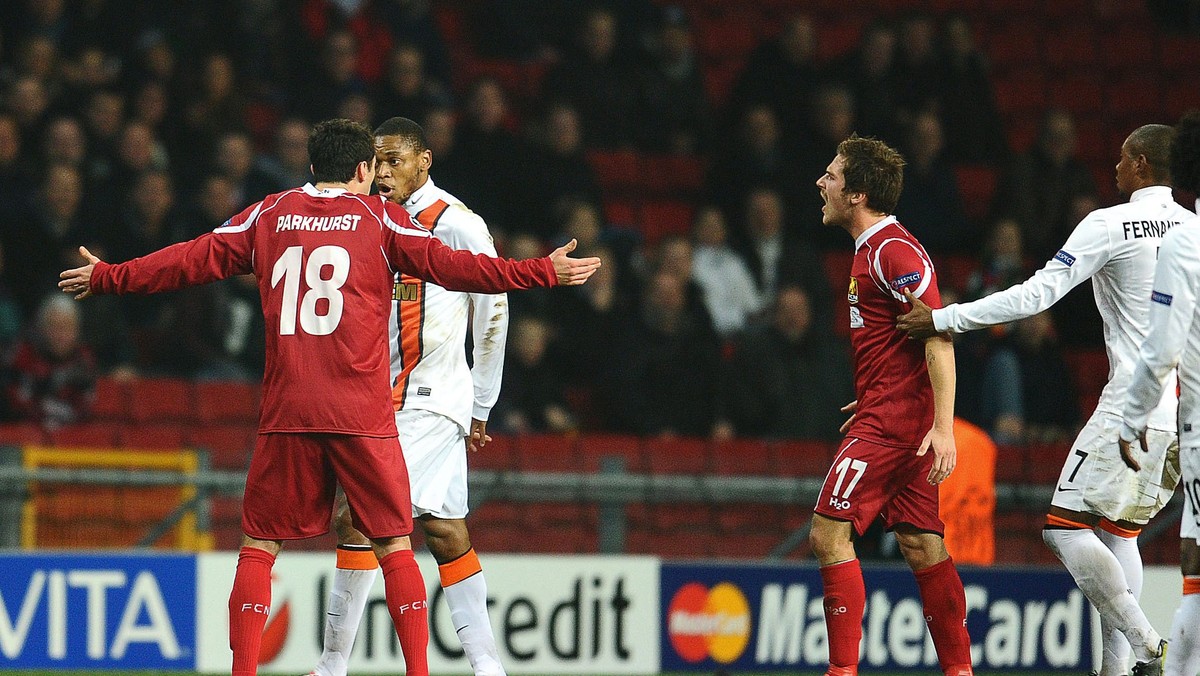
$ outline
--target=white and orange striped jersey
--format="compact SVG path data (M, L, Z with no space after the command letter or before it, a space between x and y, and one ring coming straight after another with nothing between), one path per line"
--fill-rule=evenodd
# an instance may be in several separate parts
M404 274L395 277L390 329L392 396L394 408L427 410L448 417L468 433L472 418L486 421L499 396L508 326L507 295L471 294L449 291L435 284ZM412 218L451 248L496 256L496 249L485 222L455 197L437 186L430 178L402 205ZM473 366L467 365L465 344L468 324L473 331Z

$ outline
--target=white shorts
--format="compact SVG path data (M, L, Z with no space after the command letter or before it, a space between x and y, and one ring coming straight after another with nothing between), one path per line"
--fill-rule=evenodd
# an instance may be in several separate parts
M1182 469L1182 481L1184 488L1184 507L1181 521L1180 534L1182 539L1194 539L1200 545L1200 447L1192 447L1187 449L1180 454L1180 462Z
M1051 504L1064 509L1095 514L1113 521L1127 521L1143 525L1161 510L1171 498L1179 481L1179 450L1176 433L1147 429L1146 436L1149 452L1144 454L1135 441L1135 449L1140 459L1141 470L1136 472L1127 467L1121 457L1118 444L1121 419L1115 416L1096 413L1089 420L1076 439L1062 469Z
M410 481L414 516L430 515L444 519L464 519L468 512L467 501L468 495L465 432L456 422L442 415L428 411L414 409L396 411L396 422Z

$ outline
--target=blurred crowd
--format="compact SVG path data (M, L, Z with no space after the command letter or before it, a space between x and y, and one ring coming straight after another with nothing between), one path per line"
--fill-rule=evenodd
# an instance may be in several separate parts
M652 435L834 439L853 392L844 317L834 311L843 287L826 273L827 255L852 249L844 231L822 227L816 180L850 132L881 137L902 149L909 163L898 216L934 254L973 261L967 283L942 295L970 299L1021 280L1057 249L1080 217L1101 204L1092 174L1077 158L1073 120L1065 110L1047 110L1034 145L1012 153L997 111L985 59L966 16L911 13L872 21L844 57L822 61L818 24L797 5L735 73L727 100L713 100L697 50L696 20L681 6L634 0L593 3L492 0L453 3L459 34L444 35L439 3L416 0L13 0L0 5L0 338L5 353L5 414L60 425L85 417L91 383L100 375L256 379L262 373L262 325L254 280L243 278L158 298L98 298L76 305L52 297L58 271L79 264L79 243L108 260L125 260L210 230L261 196L307 182L306 133L313 122L338 115L374 125L396 114L416 119L429 133L434 179L486 219L504 256L541 255L571 236L608 263L586 287L512 295L513 314L502 396L492 422L497 431L606 430ZM1007 440L1066 436L1080 420L1054 322L1048 314L960 341L960 412ZM589 152L619 150L697 158L707 170L703 189L691 196L691 231L649 237L636 224L612 221ZM988 219L968 219L953 169L961 163L993 166L1001 176ZM463 51L539 75L522 92L488 74L463 76Z

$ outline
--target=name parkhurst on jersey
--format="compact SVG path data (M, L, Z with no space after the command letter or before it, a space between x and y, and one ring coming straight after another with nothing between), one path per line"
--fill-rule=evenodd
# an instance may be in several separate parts
M1152 186L1134 191L1127 203L1093 211L1080 222L1057 254L1028 280L970 303L953 304L932 312L937 331L965 332L1025 318L1046 310L1077 285L1090 278L1093 282L1095 301L1102 318L1110 372L1095 412L1121 416L1140 349L1150 328L1150 296L1163 232L1172 233L1177 225L1196 216L1173 200L1170 187ZM1149 427L1168 432L1176 430L1176 393L1174 373L1163 374L1169 378L1149 417Z
M499 396L509 319L507 294L478 294L449 291L435 284L397 275L390 320L391 374L393 386L393 403L396 408L427 410L450 418L467 432L472 418L486 421ZM455 249L496 256L495 245L484 220L451 194L437 186L431 178L402 205L414 221L429 229L436 238ZM465 341L468 322L472 330L472 366L468 367L465 357Z
M1178 413L1180 444L1181 448L1193 448L1200 445L1200 420L1196 420L1200 404L1200 318L1197 314L1197 289L1195 285L1200 275L1200 218L1195 218L1171 230L1163 239L1152 291L1147 297L1150 325L1147 338L1141 347L1129 391L1129 399L1123 412L1122 438L1130 442L1148 426L1152 427L1157 410L1151 411L1152 402L1159 399L1161 389L1172 395L1176 388L1167 376L1177 371L1181 390Z

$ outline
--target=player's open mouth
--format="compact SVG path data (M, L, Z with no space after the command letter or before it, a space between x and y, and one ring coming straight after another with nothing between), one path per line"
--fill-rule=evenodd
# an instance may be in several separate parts
M394 188L390 185L378 184L378 193L386 198L393 192Z

